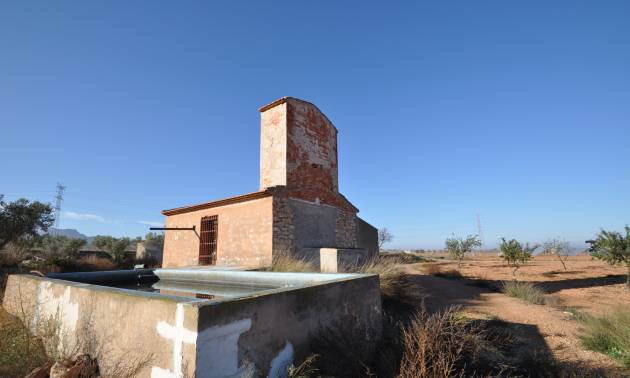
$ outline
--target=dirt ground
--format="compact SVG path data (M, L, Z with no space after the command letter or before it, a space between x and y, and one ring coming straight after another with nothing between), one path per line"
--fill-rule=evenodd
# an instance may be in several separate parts
M616 306L630 303L630 291L625 288L626 267L612 267L589 256L573 256L568 259L566 272L555 256L539 256L512 275L512 270L497 256L483 255L469 258L459 267L457 262L440 255L435 263L443 271L458 270L465 279L450 279L427 275L427 264L413 264L406 267L408 273L412 274L427 297L427 306L431 312L450 305L459 305L472 316L493 319L499 319L510 324L519 334L529 349L528 353L543 351L550 354L561 364L581 367L602 372L604 376L628 376L628 372L606 355L584 349L580 341L580 324L566 308L574 308L580 311L602 315ZM502 294L498 289L503 281L515 280L532 282L546 292L546 305L535 305ZM435 255L424 255L435 259Z
M514 280L531 282L537 285L546 292L556 297L557 305L573 308L595 314L602 314L608 312L611 308L620 304L630 304L630 291L625 289L625 276L628 270L622 266L612 266L586 255L570 256L566 263L567 267L566 272L555 256L537 256L529 263L517 270L516 275L512 274L513 269L507 266L503 260L497 256L489 255L472 257L464 261L460 269L456 261L438 261L439 265L445 269L456 269L466 277L496 282L497 286L503 281Z

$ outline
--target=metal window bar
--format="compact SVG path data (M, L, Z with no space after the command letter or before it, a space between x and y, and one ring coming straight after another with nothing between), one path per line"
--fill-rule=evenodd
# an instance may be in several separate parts
M199 265L213 265L216 263L217 243L218 216L206 216L201 219L200 241L199 256Z

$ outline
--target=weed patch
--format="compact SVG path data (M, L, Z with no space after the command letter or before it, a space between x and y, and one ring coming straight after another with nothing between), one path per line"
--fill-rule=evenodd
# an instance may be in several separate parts
M630 368L630 307L623 307L615 310L606 316L598 317L582 314L579 318L584 327L584 334L582 337L582 341L585 346L590 349L601 352L622 363L625 367Z
M503 283L502 292L508 296L518 298L530 303L539 305L544 304L545 298L543 292L530 283L518 281L507 281Z

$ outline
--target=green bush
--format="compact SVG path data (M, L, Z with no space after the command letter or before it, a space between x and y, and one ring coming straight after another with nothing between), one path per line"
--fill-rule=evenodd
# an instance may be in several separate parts
M502 289L503 293L511 297L515 297L534 304L544 304L545 301L543 292L530 283L525 282L513 281L508 281L503 283L503 287Z
M586 315L580 317L585 330L581 340L587 348L604 353L620 362L630 369L630 307L624 308L619 308L607 315L602 317L597 317Z

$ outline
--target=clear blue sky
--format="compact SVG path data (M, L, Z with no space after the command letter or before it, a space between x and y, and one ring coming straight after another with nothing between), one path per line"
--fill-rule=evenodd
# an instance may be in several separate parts
M0 191L10 199L25 197L52 202L57 180L68 186L61 225L87 234L144 235L150 222L162 223L160 210L258 190L259 138L258 107L282 96L294 96L316 103L339 128L340 189L361 211L360 216L378 227L387 226L396 237L392 247L440 247L451 232L463 235L476 232L475 215L480 214L486 242L492 246L501 235L536 242L557 235L576 242L592 237L600 227L620 229L630 221L630 1L509 1L499 0L395 3L356 1L281 2L139 1L4 1L0 5Z

